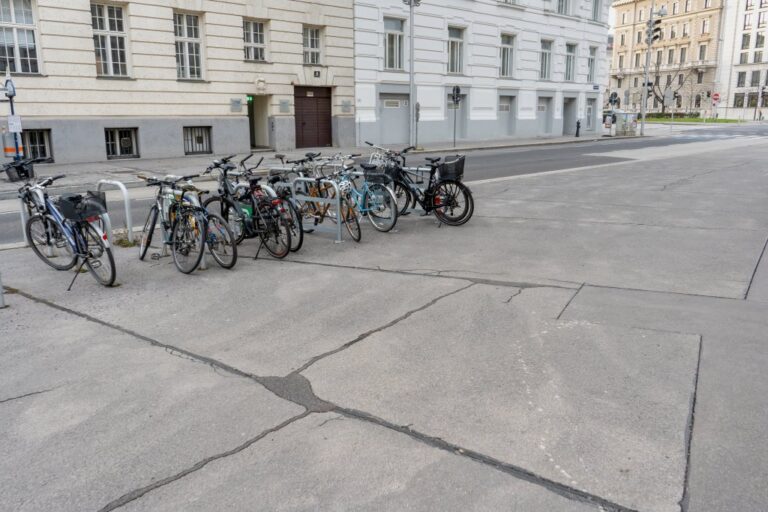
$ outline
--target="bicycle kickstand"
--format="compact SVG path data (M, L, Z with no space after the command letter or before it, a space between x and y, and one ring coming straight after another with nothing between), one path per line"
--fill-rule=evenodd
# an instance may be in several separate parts
M254 255L254 260L257 260L259 256L261 250L264 246L264 242L263 239L260 238L260 243L255 256Z
M71 291L71 289L77 277L80 275L81 271L87 260L83 259L67 289L67 292Z

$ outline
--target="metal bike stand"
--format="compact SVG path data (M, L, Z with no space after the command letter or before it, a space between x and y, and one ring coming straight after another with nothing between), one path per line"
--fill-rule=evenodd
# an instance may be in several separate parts
M319 180L321 185L327 184L332 186L336 195L332 198L328 198L309 196L299 192L297 188L297 184L317 184L317 178L296 177L291 185L292 189L292 201L297 208L296 201L310 202L324 204L336 205L336 211L339 216L337 220L335 228L325 226L318 224L312 227L315 231L336 233L336 238L335 243L342 243L341 197L338 185L335 181L326 179Z
M130 243L133 243L133 232L132 219L130 207L130 200L127 188L123 183L115 180L111 180L101 179L97 185L97 192L101 192L104 185L111 185L117 187L121 192L123 197L125 212L125 223L127 234L127 238ZM113 242L111 222L108 215L103 216L105 225L105 231L110 242Z
M25 244L25 245L30 246L29 241L27 237L26 230L26 224L29 217L26 204L23 199L19 198L20 209L20 213L22 232Z

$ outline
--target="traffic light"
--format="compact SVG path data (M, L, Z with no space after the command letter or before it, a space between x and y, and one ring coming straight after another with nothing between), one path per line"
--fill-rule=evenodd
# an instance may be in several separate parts
M657 19L652 21L648 19L647 26L647 43L649 46L653 44L653 42L657 41L661 39L661 25L662 19Z
M706 98L710 98L711 96L711 91L707 91L706 94Z

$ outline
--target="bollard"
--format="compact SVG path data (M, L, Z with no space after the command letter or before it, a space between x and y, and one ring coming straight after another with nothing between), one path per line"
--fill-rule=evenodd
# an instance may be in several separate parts
M581 120L577 120L576 125L576 130L575 137L580 137Z
M4 300L4 289L2 283L2 277L0 273L0 309L7 307Z
M30 245L26 233L26 224L29 217L26 204L23 199L19 198L20 206L20 214L22 231L25 245Z
M120 189L123 197L125 212L125 222L127 234L127 238L129 242L133 243L133 230L129 196L128 191L124 184L120 181L103 179L98 182L97 187L97 191L101 193L103 185L113 185ZM107 234L108 238L112 243L112 237L111 224L108 219L105 223L110 225L104 227Z

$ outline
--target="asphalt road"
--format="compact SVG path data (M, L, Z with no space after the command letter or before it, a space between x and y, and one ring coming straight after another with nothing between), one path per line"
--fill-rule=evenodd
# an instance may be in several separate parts
M465 170L465 180L469 181L536 173L626 161L627 159L600 155L616 151L637 150L647 148L672 147L678 145L704 141L768 136L768 125L723 125L722 127L703 129L693 129L675 133L668 137L660 136L642 139L618 139L614 141L601 141L578 143L551 144L539 146L466 151L467 159ZM0 212L0 245L22 241L18 214L14 212ZM152 199L134 199L132 203L133 226L140 226L145 218ZM110 201L109 208L114 228L124 224L123 204ZM408 165L420 165L426 156L444 156L449 153L415 154L407 160Z

